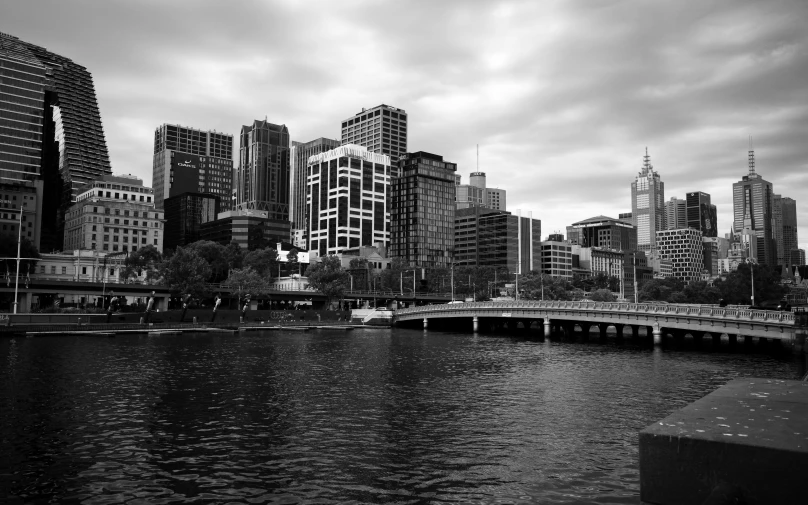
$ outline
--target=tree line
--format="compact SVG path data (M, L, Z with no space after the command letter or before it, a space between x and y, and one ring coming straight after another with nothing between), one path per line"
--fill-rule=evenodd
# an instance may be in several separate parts
M136 278L145 277L146 283L167 285L172 295L189 294L197 298L211 297L219 285L228 288L230 292L240 298L249 293L255 296L261 296L269 291L273 278L299 272L298 249L293 249L287 254L285 263L278 258L277 249L271 246L245 251L235 243L224 245L215 242L203 240L179 247L162 255L154 246L147 246L129 254L121 271L121 278L124 283Z

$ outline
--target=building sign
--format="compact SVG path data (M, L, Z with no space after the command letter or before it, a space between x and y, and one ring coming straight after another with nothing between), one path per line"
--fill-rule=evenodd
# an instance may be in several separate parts
M199 192L200 178L199 168L201 164L199 156L175 152L172 152L171 160L169 188L169 197L175 196L189 192Z

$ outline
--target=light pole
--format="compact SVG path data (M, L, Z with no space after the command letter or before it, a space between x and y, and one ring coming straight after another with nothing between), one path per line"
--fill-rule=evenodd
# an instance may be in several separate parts
M753 275L754 270L753 267L755 263L754 262L750 257L748 260L747 260L750 266L751 288L751 307L755 307L754 279L754 273Z
M21 242L22 224L23 207L21 204L20 208L19 223L18 246L16 263L17 267L15 286L14 309L14 314L17 314L18 302L18 289L19 281L20 259Z
M636 267L636 252L632 253L633 272L634 288L634 292L635 304L639 303L638 302L638 283Z
M412 271L413 273L413 297L415 297L416 287L416 271L417 270L414 269L410 270L402 270L401 274L400 275L400 293L402 297L403 295L403 273Z
M453 279L454 269L454 262L452 262L451 265L451 301L454 301L454 283Z
M541 292L541 301L544 301L544 294L543 279L544 273L542 273L540 274Z

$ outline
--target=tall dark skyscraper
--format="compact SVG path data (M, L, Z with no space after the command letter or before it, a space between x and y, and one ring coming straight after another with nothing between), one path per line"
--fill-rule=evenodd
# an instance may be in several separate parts
M716 206L711 204L711 200L710 195L702 192L689 192L686 197L686 211L687 227L701 231L703 237L717 237L717 228L716 224L717 214Z
M783 211L783 264L789 265L793 265L792 256L791 252L800 247L799 237L797 235L797 202L792 198L785 196L782 201Z
M733 184L733 209L734 219L733 228L735 232L741 232L745 229L751 230L757 237L757 259L760 264L766 264L776 268L777 260L777 252L775 239L773 231L773 185L756 173L754 151L751 146L748 152L748 174L743 176L741 181Z
M42 250L60 249L63 241L64 213L81 188L104 175L112 173L91 74L83 67L66 58L7 34L0 33L0 121L3 127L0 131L0 182L34 187L37 181L42 181L44 199L41 210L30 218L42 223Z
M230 210L232 197L233 165L233 136L229 134L202 130L176 125L163 124L155 130L153 161L153 185L156 209L164 209L164 199L186 193L199 193L218 196L222 211Z
M242 126L240 137L240 161L236 176L237 206L238 210L259 210L268 212L267 217L272 220L289 220L290 214L289 204L290 188L290 136L286 126L269 123L265 120L255 120L252 125Z
M456 163L444 162L442 156L424 152L404 154L399 161L399 177L392 180L391 237L391 255L406 260L409 265L420 267L445 267L451 262L454 238L455 204L455 174L457 167Z
M407 131L408 117L406 111L383 104L369 109L364 109L350 118L342 121L341 126L341 145L352 144L363 146L370 152L388 155L394 168L397 167L398 159L407 153Z

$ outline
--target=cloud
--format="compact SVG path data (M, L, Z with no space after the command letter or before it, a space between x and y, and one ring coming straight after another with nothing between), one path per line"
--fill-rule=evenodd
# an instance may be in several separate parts
M754 135L760 173L774 184L775 192L797 199L803 244L808 237L808 195L803 190L808 169L808 88L803 84L808 71L808 4L802 1L637 2L609 1L490 2L457 0L437 2L242 2L226 5L219 2L23 2L5 14L2 30L70 57L93 72L114 170L139 175L150 182L153 129L166 121L238 134L241 125L262 117L288 126L294 140L339 136L339 122L363 108L385 103L406 109L410 119L408 149L432 151L458 163L464 177L476 169L476 145L480 144L480 169L487 172L489 185L508 189L508 210L530 210L543 221L543 235L595 214L613 215L630 210L630 185L641 166L646 145L665 184L667 199L695 190L709 192L719 211L719 230L731 228L731 186L746 173L747 137Z

